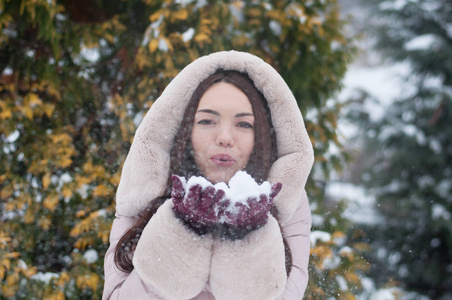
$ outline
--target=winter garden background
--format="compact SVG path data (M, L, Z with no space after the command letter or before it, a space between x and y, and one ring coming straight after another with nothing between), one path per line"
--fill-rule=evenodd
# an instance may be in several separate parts
M0 299L99 299L103 284L103 256L108 246L108 236L114 213L114 196L123 163L135 131L143 116L171 79L187 64L198 57L215 51L233 49L254 53L273 65L286 80L299 102L316 154L316 163L307 187L313 215L313 229L311 241L310 279L305 299L450 299L452 294L452 3L448 0L348 0L248 1L182 0L109 0L0 0Z

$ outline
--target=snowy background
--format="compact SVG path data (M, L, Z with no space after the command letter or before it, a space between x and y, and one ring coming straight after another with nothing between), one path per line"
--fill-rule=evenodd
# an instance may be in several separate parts
M366 31L368 17L359 0L338 0L343 14L351 16L352 20L347 27L349 34L361 36L357 43L359 50L359 54L348 68L347 72L343 81L343 88L338 96L340 101L344 102L350 99L357 99L361 93L373 101L364 101L363 108L370 113L371 118L375 121L383 117L386 108L396 99L405 94L410 93L410 83L405 80L410 71L410 65L406 63L387 63L374 48L374 43L371 36ZM374 197L363 188L354 184L351 179L353 171L345 170L343 174L333 176L333 180L327 183L327 196L335 200L347 199L348 206L342 215L355 224L355 226L376 224L382 220L375 208L376 204ZM395 287L377 289L372 279L362 277L363 293L357 296L358 299L384 300L399 299L430 299L427 297L406 291L400 288ZM340 119L338 127L346 147L354 148L353 139L357 134L357 125L349 122L345 119ZM403 46L407 49L421 49L429 46L435 41L431 36L422 36ZM314 246L317 240L325 241L332 237L325 236L324 232L313 232L310 243ZM313 215L314 224L317 216Z
M339 0L339 4L344 15L352 18L347 28L349 35L362 36L357 41L359 53L347 70L346 74L343 80L343 88L338 96L339 100L343 102L361 93L368 95L374 101L364 101L364 108L371 113L370 116L375 119L381 118L385 112L385 108L410 87L406 83L404 78L409 72L409 64L386 64L380 54L374 50L372 38L366 31L367 12L363 8L359 0ZM344 174L336 176L336 181L329 182L327 189L327 195L337 199L344 198L350 200L348 208L345 212L345 216L356 224L373 223L378 222L378 215L374 209L375 199L361 188L349 182L350 175L345 169ZM345 144L352 149L351 140L357 133L356 125L343 118L339 120L338 129Z

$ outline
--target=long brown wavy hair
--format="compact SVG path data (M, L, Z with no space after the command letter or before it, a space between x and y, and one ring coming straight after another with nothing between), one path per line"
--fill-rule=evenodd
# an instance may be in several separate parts
M220 82L226 82L234 85L244 92L250 101L255 119L255 133L254 148L245 169L258 183L267 180L270 168L277 157L276 137L272 124L270 112L266 101L261 92L257 90L253 82L246 73L235 71L227 71L220 69L201 83L194 92L188 104L170 153L170 169L164 194L152 200L149 204L139 215L139 219L121 238L116 246L114 259L117 267L124 272L131 272L134 267L132 263L133 254L142 232L152 216L156 213L159 207L167 200L171 198L171 190L172 186L171 175L175 174L189 178L195 175L201 175L195 163L191 141L191 133L195 115L200 99L210 86ZM290 249L285 239L283 238L286 252L286 270L289 275L292 262ZM271 214L278 220L276 208L272 208Z

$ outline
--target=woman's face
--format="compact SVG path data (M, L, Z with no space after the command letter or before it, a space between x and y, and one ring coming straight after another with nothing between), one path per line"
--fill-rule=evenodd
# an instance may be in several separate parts
M228 183L229 179L238 171L244 169L253 150L254 144L254 117L252 107L250 102L246 95L238 88L232 84L221 82L213 85L208 89L201 98L196 112L192 131L191 140L194 151L195 159L198 168L205 177L213 183L224 182Z

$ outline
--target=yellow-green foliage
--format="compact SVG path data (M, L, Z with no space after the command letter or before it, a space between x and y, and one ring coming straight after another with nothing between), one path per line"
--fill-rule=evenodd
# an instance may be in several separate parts
M273 65L286 80L299 102L300 109L307 117L306 124L316 151L316 159L327 175L330 170L340 168L345 153L334 156L328 155L329 147L334 144L341 148L336 129L339 107L332 98L338 90L352 51L349 40L344 34L335 1L170 1L130 0L68 2L41 0L0 0L0 263L1 299L13 296L20 298L66 299L99 298L102 292L103 276L103 256L108 246L108 236L114 214L114 194L118 184L123 163L139 121L175 75L186 65L198 57L215 51L235 49L254 53ZM322 262L330 256L338 256L342 263L328 275L333 278L339 274L352 286L360 286L356 271L362 269L362 263L346 253L338 253L337 245L333 242L318 244L312 249L313 265L323 273ZM327 294L338 289L334 284L327 287L311 280L306 296L329 289ZM313 183L310 187L311 202L322 205ZM346 228L329 228L330 233L341 238L345 235ZM91 260L93 252L98 254L98 259Z

